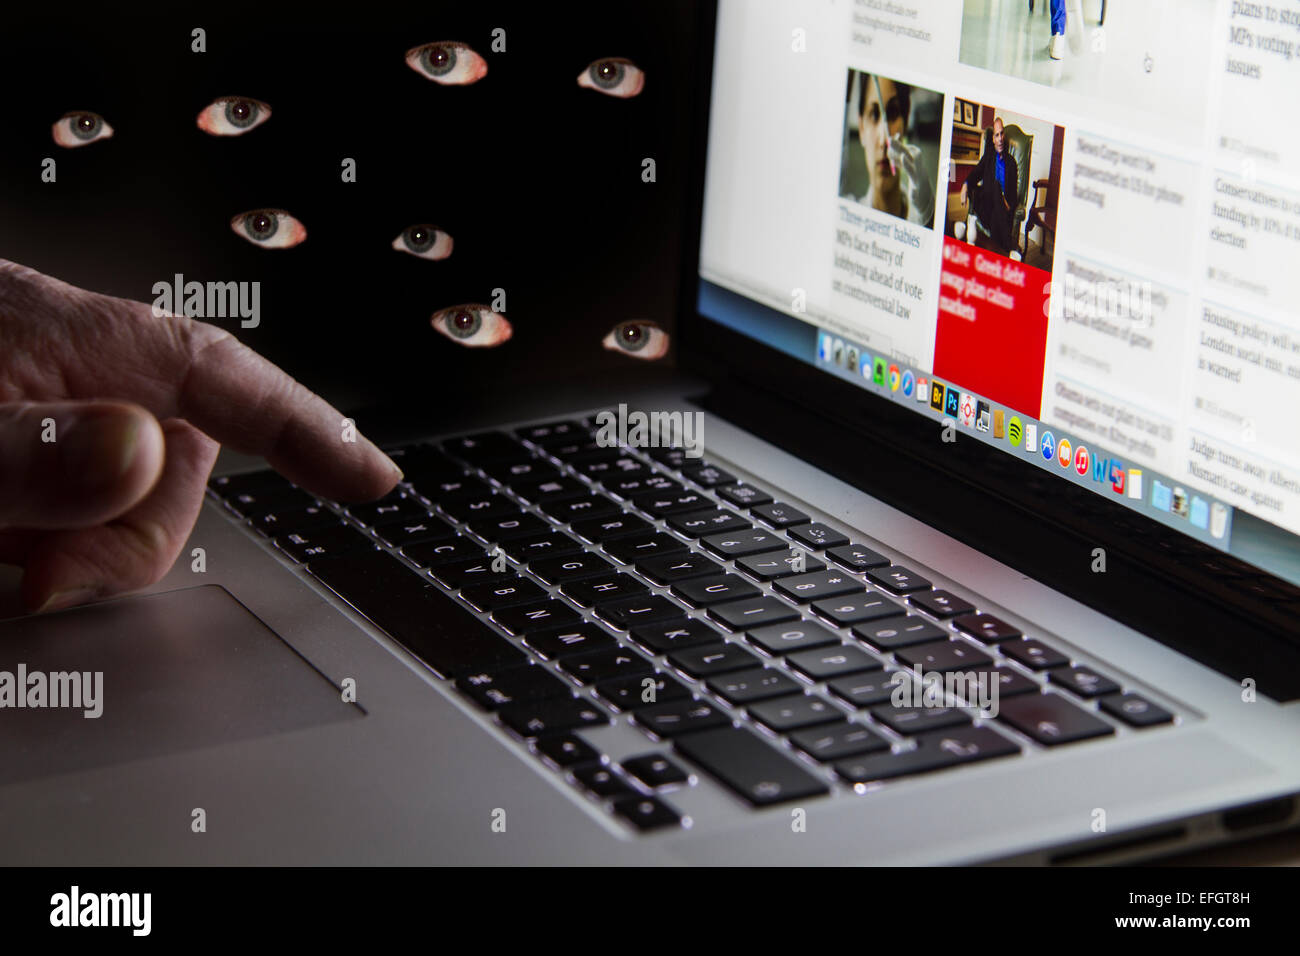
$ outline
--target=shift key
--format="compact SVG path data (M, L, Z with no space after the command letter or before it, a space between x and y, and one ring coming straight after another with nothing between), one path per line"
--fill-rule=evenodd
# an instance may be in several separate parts
M723 727L686 735L675 740L676 749L731 789L753 806L768 806L792 800L821 795L829 792L827 784L802 768L791 759L751 732L733 727Z

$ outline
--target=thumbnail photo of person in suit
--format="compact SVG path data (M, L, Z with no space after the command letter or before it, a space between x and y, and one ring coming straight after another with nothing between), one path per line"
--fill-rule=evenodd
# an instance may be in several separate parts
M1001 118L995 118L992 127L992 151L984 152L960 188L962 206L969 206L981 222L985 224L997 245L1005 249L1014 249L1014 211L1018 202L1019 172L1014 158L1007 149L1004 124ZM1013 252L1013 257L1019 259L1019 254Z

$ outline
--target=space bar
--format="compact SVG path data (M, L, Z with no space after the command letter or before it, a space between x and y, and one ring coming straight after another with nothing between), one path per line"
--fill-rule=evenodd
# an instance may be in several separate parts
M354 608L443 677L453 678L484 669L495 669L527 661L524 654L436 588L423 577L382 550L324 557L309 563L307 570Z

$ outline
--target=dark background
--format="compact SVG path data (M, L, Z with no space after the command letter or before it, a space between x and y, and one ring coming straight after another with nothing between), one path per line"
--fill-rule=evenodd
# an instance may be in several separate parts
M694 88L691 4L661 3L426 3L400 14L357 7L317 7L310 16L203 6L156 15L107 6L86 15L56 9L8 12L0 40L0 75L6 106L0 141L0 255L89 289L150 302L157 281L261 281L261 326L242 330L237 319L213 320L346 409L391 402L472 401L476 389L514 389L540 381L655 377L671 370L675 351L653 365L603 350L599 341L620 320L653 319L672 332L687 163L686 129ZM497 349L466 349L436 334L428 323L433 311L462 302L490 302L495 287L505 288L514 338ZM443 87L416 74L403 62L406 49L442 39L466 42L489 62L488 76L468 87ZM259 249L230 231L231 216L258 207L283 208L307 226L307 241L290 250ZM217 96L260 98L272 108L270 121L240 137L212 137L196 129L195 118ZM576 77L593 59L626 56L647 73L643 93L626 101L577 87ZM454 254L441 262L424 261L389 248L402 228L422 221L440 226L455 238ZM115 129L112 139L69 150L54 145L49 126L74 109L97 112ZM192 28L207 29L207 53L191 53ZM40 181L43 158L57 160L57 183ZM357 160L357 182L340 181L344 157ZM491 53L491 31L506 30L506 52ZM644 157L655 159L657 182L641 181Z

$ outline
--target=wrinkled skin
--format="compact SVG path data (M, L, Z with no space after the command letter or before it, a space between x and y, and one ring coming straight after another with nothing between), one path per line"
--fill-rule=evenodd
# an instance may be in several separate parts
M27 610L49 611L149 585L169 571L193 527L220 443L263 457L282 474L318 496L345 501L369 501L390 491L402 475L393 462L365 438L343 442L342 414L220 328L187 318L153 315L150 305L88 292L0 258L0 562L23 566L22 601Z

